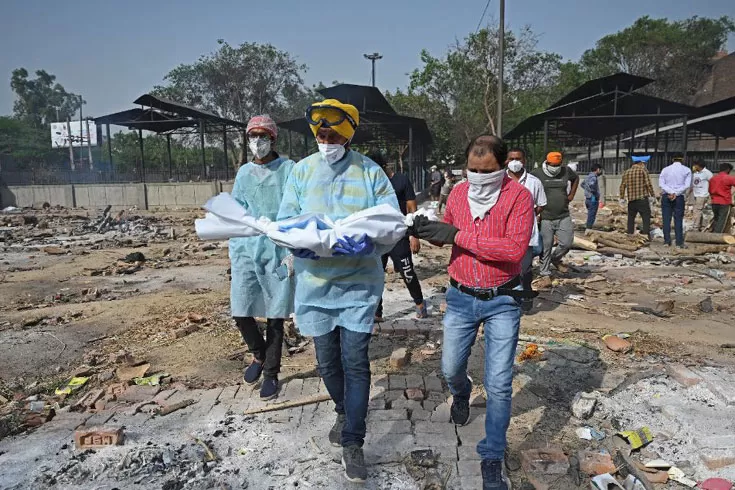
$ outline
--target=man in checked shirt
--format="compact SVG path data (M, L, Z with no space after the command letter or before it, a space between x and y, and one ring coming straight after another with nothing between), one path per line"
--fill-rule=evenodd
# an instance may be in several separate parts
M650 159L650 155L632 155L633 166L627 170L623 174L619 191L619 196L621 200L621 205L624 205L626 197L628 201L627 208L628 212L627 229L627 233L631 235L634 233L636 216L640 213L642 220L642 234L650 238L651 207L649 199L655 196L648 171L646 170L645 165Z
M464 426L469 420L469 399L473 384L467 373L467 363L480 324L484 323L485 358L484 385L487 396L485 427L486 437L476 446L482 461L483 490L510 490L510 482L505 474L503 461L506 447L506 433L511 415L512 369L519 331L522 299L534 297L536 293L522 289L520 277L522 260L528 248L535 218L533 197L525 187L508 177L504 169L508 152L506 144L498 136L482 135L475 138L467 148L467 182L456 185L449 197L443 223L431 221L422 216L415 217L412 233L436 245L452 244L452 253L448 269L451 287L447 290L442 371L453 395L451 422Z

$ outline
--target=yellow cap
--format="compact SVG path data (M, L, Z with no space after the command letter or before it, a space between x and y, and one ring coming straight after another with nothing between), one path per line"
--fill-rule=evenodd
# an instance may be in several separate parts
M356 107L352 105L342 103L336 99L326 99L326 100L312 104L310 111L312 121L319 121L324 120L328 122L343 120L339 123L328 126L336 132L348 140L352 138L359 123L359 113ZM315 136L323 123L313 124L309 123L312 131ZM354 122L355 126L345 117L345 115L349 116Z

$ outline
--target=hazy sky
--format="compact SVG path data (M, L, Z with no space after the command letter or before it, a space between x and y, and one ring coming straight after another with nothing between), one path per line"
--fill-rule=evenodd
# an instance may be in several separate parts
M85 115L97 116L130 108L133 100L161 82L164 75L180 63L189 63L217 48L216 40L221 37L234 45L243 42L268 42L291 53L308 67L306 83L340 81L368 85L371 66L362 54L377 51L384 55L377 68L377 85L382 89L406 88L409 72L418 67L422 47L439 56L449 44L475 30L487 0L377 0L357 2L310 2L291 0L258 1L238 0L158 0L150 1L74 0L63 2L36 0L0 0L0 78L0 115L12 112L13 95L8 85L13 68L44 69L55 75L65 88L86 98ZM624 28L643 15L681 19L694 15L713 17L728 15L735 17L735 0L710 0L699 2L683 0L617 0L613 2L597 0L506 0L506 21L510 29L528 24L540 35L540 47L575 60L600 37ZM498 1L491 0L487 15L497 17ZM730 38L728 50L735 51L735 39Z

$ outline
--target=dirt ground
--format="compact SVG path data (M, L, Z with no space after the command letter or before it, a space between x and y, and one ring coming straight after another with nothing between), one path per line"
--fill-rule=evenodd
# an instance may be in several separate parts
M84 224L98 219L99 211L47 209L0 216L0 319L0 415L9 413L10 404L34 395L57 401L52 392L75 373L93 373L92 385L105 385L125 355L151 364L150 372L162 372L193 389L238 384L247 354L228 314L229 265L227 243L201 243L193 233L193 219L203 213L196 211L128 212L129 230L114 226L102 234ZM681 362L688 365L735 366L735 340L735 256L723 252L676 265L662 244L654 242L645 253L658 255L661 259L640 261L622 257L607 257L575 249L566 260L573 267L569 273L556 275L553 285L542 290L533 312L522 319L522 340L593 346L605 369L571 373L554 393L535 393L568 408L576 392L601 388L611 377L620 381L650 362ZM374 374L391 373L388 358L395 347L407 346L415 355L402 375L440 373L441 336L378 335L370 346ZM439 319L450 250L425 244L416 258L417 270L435 317ZM555 434L568 420L548 412L543 417L524 409L524 395L515 399L514 414L527 413L527 419L515 419L509 434L512 447ZM317 377L312 343L294 333L288 340L291 352L283 360L282 379ZM398 275L389 270L386 285L386 317L404 317L412 311L411 301ZM626 332L635 349L626 356L603 349L602 335ZM674 300L665 318L631 310L634 306L655 308L661 300ZM475 357L470 369L479 388L482 378L481 359ZM711 297L712 312L702 312L699 304ZM5 428L6 434L27 428L21 423ZM141 252L144 261L129 256ZM562 356L557 362L569 364Z

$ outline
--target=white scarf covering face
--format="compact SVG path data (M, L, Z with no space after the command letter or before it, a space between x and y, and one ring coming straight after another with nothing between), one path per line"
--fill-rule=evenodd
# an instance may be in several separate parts
M554 178L558 176L560 174L562 167L561 165L557 166L551 166L545 161L544 160L542 167L543 170L545 174L549 177Z
M470 171L467 172L467 179L469 183L468 196L468 202L473 220L478 218L482 219L485 215L497 202L506 173L504 169L499 170L491 173L478 173Z

